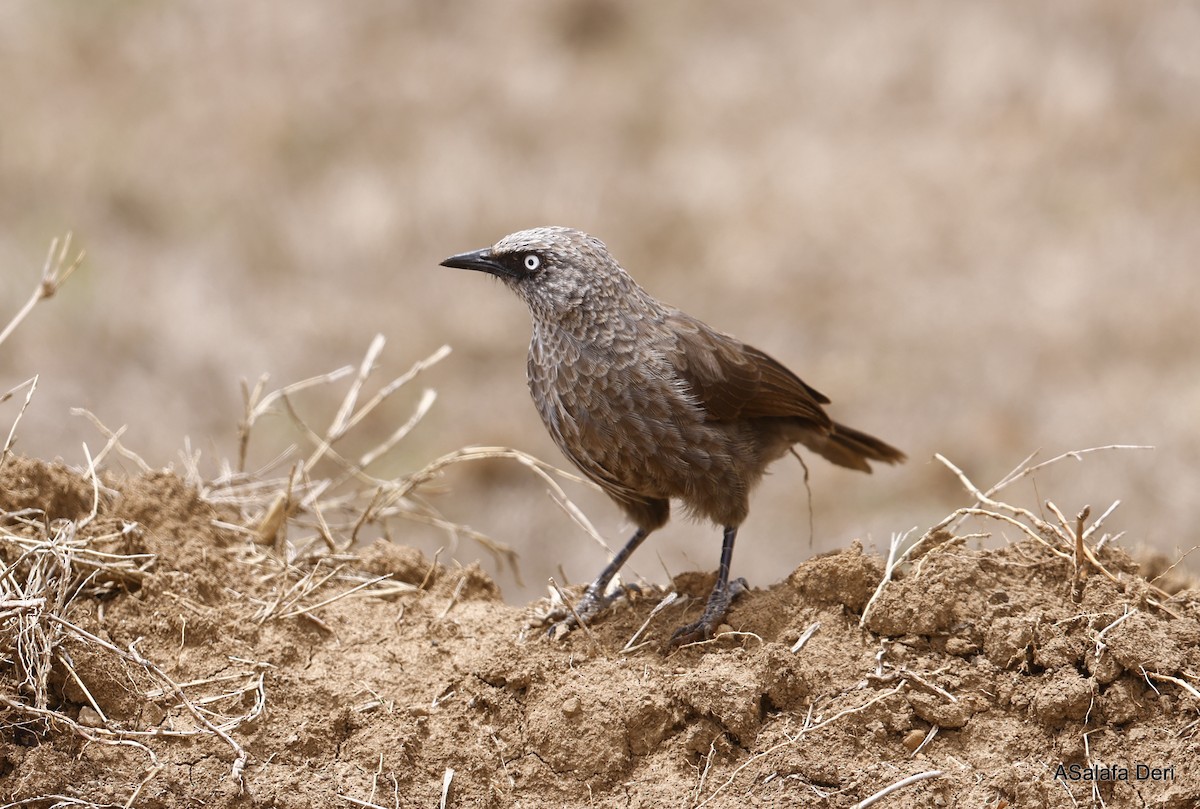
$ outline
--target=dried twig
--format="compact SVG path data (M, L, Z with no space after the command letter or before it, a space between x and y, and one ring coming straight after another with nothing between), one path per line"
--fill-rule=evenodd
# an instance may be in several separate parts
M1149 671L1142 667L1141 670L1147 681L1154 680L1161 682L1169 682L1178 686L1184 689L1194 697L1200 700L1200 690L1180 678Z
M790 652L794 654L799 652L812 636L821 628L821 621L815 621L807 627L790 649Z
M943 776L943 772L939 770L931 770L907 777L888 786L871 796L853 805L852 809L864 809L893 793L910 785L931 778Z
M451 784L456 772L453 768L447 768L444 773L440 803L440 809L446 809L450 790Z
M699 799L699 796L703 794L704 788L710 771L712 766L716 751L716 737L710 743L708 754L705 757L705 764L700 774L697 786L695 792L695 799Z
M860 627L865 627L868 618L872 608L886 585L890 581L894 571L911 553L915 547L920 544L928 537L932 535L932 530L898 556L897 552L900 546L904 541L915 529L910 529L904 533L893 533L889 546L889 551L882 579L865 606L859 622Z
M0 468L2 468L11 453L11 449L14 444L17 427L30 403L36 389L39 376L35 376L16 386L0 397L0 403L8 400L18 391L27 386L28 388L24 401L12 424L0 454Z
M123 426L114 432L109 429L91 412L83 408L71 408L70 413L74 416L81 416L87 418L97 430L107 438L108 442L102 452L97 456L96 463L100 464L111 449L115 449L119 454L135 463L142 472L149 472L153 469L136 453L123 446L119 440L120 436L125 432L127 427Z
M1095 651L1094 656L1098 658L1107 647L1104 641L1105 635L1126 620L1139 612L1136 608L1130 608L1129 605L1125 605L1123 614L1115 620L1100 630L1095 637Z
M1057 555L1070 559L1070 555L1048 542L1045 537L1052 536L1065 541L1063 535L1052 526L1028 510L995 500L978 488L966 475L962 470L939 453L933 456L954 473L963 485L978 501L996 512L1007 512L1015 517L1026 520L1036 531L1012 519L1008 521L1020 528L1032 538L1056 551ZM979 513L974 508L965 510L961 509L955 513ZM981 513L991 516L987 511Z
M647 628L655 616L664 609L674 603L680 598L679 593L672 591L655 605L643 623L620 651L623 655L641 646L635 647L636 641Z
M351 366L344 366L328 373L308 378L291 384L265 395L261 394L268 377L265 375L260 378L253 389L248 389L243 381L242 388L244 404L244 416L238 427L239 439L239 456L238 473L244 472L246 456L252 429L258 419L269 413L276 402L291 394L322 384L330 384L346 376L354 370Z
M1012 472L989 490L987 495L993 495L1015 482L1038 471L1068 458L1079 461L1083 461L1083 456L1090 453L1114 450L1154 450L1155 446L1145 445L1130 445L1115 444L1065 452L1046 461L1030 466L1025 466L1037 453L1031 454L1022 465Z
M43 268L41 281L29 299L0 332L0 345L4 342L28 315L39 302L51 298L61 286L82 263L86 254L81 250L69 264L67 260L72 234L68 232L60 244L58 237L52 240Z
M458 600L467 581L467 577L465 574L460 576L459 580L456 585L448 602L442 611L438 616L439 620L445 619L458 601Z
M1057 508L1053 509L1066 530L1074 534L1075 543L1074 548L1074 567L1072 579L1072 599L1076 604L1082 600L1083 590L1087 574L1087 568L1085 564L1085 546L1084 542L1085 522L1090 513L1090 506L1085 506L1078 514L1073 528L1065 524L1065 520ZM1047 505L1052 507L1054 505L1047 500Z
M390 573L372 578L346 590L312 605L294 609L277 616L281 619L307 614L313 611L366 590L383 581L388 581L391 586L386 592L389 596L398 593L417 592L416 586L403 582L391 581ZM385 592L377 589L365 594L374 597L381 597Z

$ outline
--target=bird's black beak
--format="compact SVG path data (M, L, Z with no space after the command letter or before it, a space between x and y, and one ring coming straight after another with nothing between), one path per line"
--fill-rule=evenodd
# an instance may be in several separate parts
M495 259L490 248L485 248L478 250L455 255L440 262L441 266L479 271L503 277L513 275L512 271L506 266Z

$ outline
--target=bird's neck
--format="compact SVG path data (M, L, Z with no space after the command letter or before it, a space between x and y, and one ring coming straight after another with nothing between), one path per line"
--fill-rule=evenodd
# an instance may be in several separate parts
M572 302L570 306L550 312L534 312L533 325L533 343L554 344L573 344L580 351L594 351L629 344L646 325L659 319L664 311L664 306L647 293L627 276L623 276L626 283L608 284L589 290Z

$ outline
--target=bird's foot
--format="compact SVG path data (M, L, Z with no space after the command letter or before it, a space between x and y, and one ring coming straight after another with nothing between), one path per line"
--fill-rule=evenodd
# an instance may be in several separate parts
M624 585L605 595L601 595L598 587L590 586L573 609L567 606L560 606L547 616L547 620L554 621L547 631L547 636L557 640L563 638L582 623L588 624L615 601L625 596L627 592L641 592L637 585Z
M723 585L718 583L709 596L704 612L699 620L676 630L667 645L672 649L692 643L705 641L711 639L722 622L733 600L748 589L748 584L743 577Z

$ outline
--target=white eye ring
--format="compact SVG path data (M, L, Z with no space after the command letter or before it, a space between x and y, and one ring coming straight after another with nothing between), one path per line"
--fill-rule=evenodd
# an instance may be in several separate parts
M541 259L535 254L526 254L524 258L524 266L527 271L532 272L538 270L541 265Z

